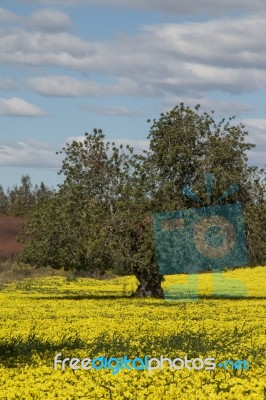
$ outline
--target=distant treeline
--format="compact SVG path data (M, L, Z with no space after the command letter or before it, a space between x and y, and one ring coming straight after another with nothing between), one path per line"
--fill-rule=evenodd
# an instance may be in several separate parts
M0 183L0 261L13 260L17 258L22 249L22 245L19 241L19 237L23 232L23 225L26 220L26 217L32 206L37 204L42 199L51 197L53 195L54 191L48 188L43 182L39 185L34 185L31 183L31 179L29 175L22 175L20 186L19 184L5 191Z
M42 181L40 185L32 185L31 179L29 175L23 175L21 179L20 185L16 185L11 188L9 188L5 191L0 183L0 215L19 216L25 216L29 211L31 207L37 203L42 199L50 197L53 195L54 191L47 187Z

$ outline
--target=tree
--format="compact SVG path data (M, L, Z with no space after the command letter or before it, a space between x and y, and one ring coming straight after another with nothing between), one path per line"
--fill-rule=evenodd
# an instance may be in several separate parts
M248 134L243 124L233 125L234 117L216 122L212 114L205 113L201 114L199 105L193 110L181 103L171 111L161 115L160 120L154 120L148 137L150 141L150 150L147 154L144 161L144 168L147 172L146 187L150 186L150 196L152 200L152 210L163 211L170 211L191 208L208 205L207 195L204 177L205 173L213 173L217 179L212 189L211 205L241 202L244 208L250 264L266 263L265 215L266 199L266 188L265 169L248 165L248 151L256 147L245 140ZM187 186L191 187L203 201L203 204L199 204L194 199L185 197L182 189ZM238 191L231 196L220 201L220 197L232 183L238 185Z
M45 182L41 182L39 186L37 185L35 185L33 191L33 195L35 199L35 203L36 201L37 203L45 198L48 198L52 196L53 194L53 190L48 188L44 183Z
M9 213L16 216L25 215L29 211L30 207L34 204L35 200L34 195L32 191L32 186L31 179L29 175L22 175L21 182L20 186L15 185L12 189L8 189L9 207Z
M113 236L113 231L115 208L121 196L120 188L126 184L127 160L129 156L123 153L112 144L104 142L104 136L101 131L94 130L93 135L85 134L84 142L75 141L63 148L62 152L66 155L59 173L65 174L65 180L53 198L38 204L31 213L31 217L27 225L24 240L29 244L24 248L23 261L32 262L38 265L49 265L55 268L80 269L103 271L111 267L116 267L119 263L111 247Z
M242 201L248 207L255 204L260 208L260 212L265 209L265 189L261 181L261 171L247 164L247 153L253 146L245 141L247 133L243 124L232 125L233 118L216 122L212 114L200 113L199 105L193 110L181 104L153 121L148 137L150 141L150 149L139 155L129 146L125 148L106 141L102 131L95 129L92 134L86 133L82 142L74 141L63 148L61 153L65 155L60 173L64 175L65 179L52 199L46 200L31 213L27 227L25 238L24 260L40 265L49 265L55 268L98 270L103 272L110 269L118 273L134 273L140 283L134 296L163 298L161 284L163 277L158 273L152 223L152 213L197 207L197 203L192 199L185 198L182 194L183 187L187 185L192 186L199 196L207 201L204 180L204 173L211 172L217 177L213 191L212 204L218 204L220 195L234 182L239 186L239 193L219 203ZM255 228L250 221L250 237L254 237ZM262 229L257 221L256 229ZM247 215L253 216L254 210ZM258 249L251 246L256 253Z
M6 214L8 211L8 198L3 189L2 185L0 185L0 214Z
M247 190L250 195L244 205L244 215L246 223L247 240L249 255L250 265L265 265L266 261L266 239L265 235L266 217L266 172L265 168L249 167L249 181L247 186Z
M141 168L142 186L147 198L150 199L145 211L149 217L142 233L144 240L138 248L140 252L136 251L143 261L135 273L141 283L136 293L143 296L148 293L159 296L161 277L156 271L156 261L153 243L153 232L151 224L151 212L170 211L198 207L198 203L193 199L185 197L182 193L185 186L193 187L199 197L203 199L203 206L208 204L204 176L206 172L215 174L216 180L212 193L211 204L223 204L241 201L245 207L246 216L258 213L260 206L260 216L265 210L266 190L262 183L262 176L263 170L259 171L257 167L248 167L247 152L255 146L245 141L247 133L243 124L233 125L234 117L216 122L212 115L207 113L199 114L200 106L196 106L194 110L181 104L167 113L162 113L159 120L154 120L148 136L150 140L150 149L142 158ZM266 241L263 234L265 217L258 219L255 227L252 218L248 218L249 250L254 249L251 257L252 263L262 260L262 249L259 256L259 246L265 248ZM238 192L228 198L221 201L218 200L222 194L232 183L237 184L239 188ZM249 211L255 202L260 202L260 205ZM260 236L260 244L254 247L259 234ZM258 175L255 181L253 174ZM150 293L147 288L153 288ZM256 181L257 187L253 186Z

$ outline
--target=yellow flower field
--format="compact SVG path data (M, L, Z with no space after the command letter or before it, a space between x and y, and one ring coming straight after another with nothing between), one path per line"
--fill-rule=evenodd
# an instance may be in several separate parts
M186 400L239 399L266 400L266 267L258 267L228 271L223 274L200 274L197 280L194 276L189 286L186 275L165 277L164 286L171 294L178 290L184 295L178 300L160 300L132 299L128 297L136 288L135 277L122 277L106 280L97 280L82 278L72 280L57 276L35 279L28 279L2 286L0 292L0 399L12 400L35 399L61 400L84 399L136 399L141 400L182 399ZM181 369L177 370L166 367L149 372L124 369L115 374L110 369L92 370L73 370L69 367L54 369L54 355L62 353L62 358L124 357L133 358L146 356L158 358L162 355L171 359L187 357L191 359L213 357L216 363L227 360L248 360L251 369L216 368L212 370Z

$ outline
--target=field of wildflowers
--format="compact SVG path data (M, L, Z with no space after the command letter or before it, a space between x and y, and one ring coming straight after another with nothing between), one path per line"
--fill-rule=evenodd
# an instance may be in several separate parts
M105 280L96 280L85 278L72 279L58 276L23 280L0 286L0 399L12 400L73 399L103 399L120 400L124 399L153 400L170 399L213 400L239 399L266 400L266 267L257 267L226 271L225 278L241 280L247 288L244 296L232 294L232 288L218 293L213 291L213 274L199 274L199 297L192 295L178 301L162 300L133 299L128 296L136 289L135 277L122 277ZM216 361L244 359L250 363L250 370L237 370L217 368L213 370L170 370L167 366L162 370L149 371L122 370L114 375L111 370L73 370L69 368L54 370L53 360L56 353L62 353L62 357L92 358L97 356L134 358L143 356L156 357L182 358L187 355L190 359L197 358L214 357ZM179 287L186 286L187 275L165 277L164 287L173 287L178 282Z

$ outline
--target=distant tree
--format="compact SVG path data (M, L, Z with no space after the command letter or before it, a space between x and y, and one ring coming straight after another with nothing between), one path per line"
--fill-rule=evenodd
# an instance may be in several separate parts
M9 213L16 216L25 215L28 211L30 207L35 201L34 195L32 191L32 186L31 179L29 175L22 175L21 182L20 186L15 185L12 189L8 188L9 206Z
M8 188L6 194L0 188L0 202L5 205L5 209L7 214L17 216L23 216L27 214L33 205L37 203L42 199L51 197L53 193L53 190L49 189L42 181L40 185L36 185L33 187L30 176L28 175L22 175L20 185L15 185L11 188Z
M266 223L266 168L249 167L249 175L248 184L246 187L249 195L244 205L244 215L246 224L247 240L250 264L253 265L266 265L266 237L265 233Z
M52 197L54 191L46 186L43 181L42 183L41 181L40 185L35 185L33 191L32 190L35 199L35 203L37 203L43 199Z
M0 185L0 214L7 214L8 210L8 204L9 206L8 199L8 198L3 189L2 185Z

